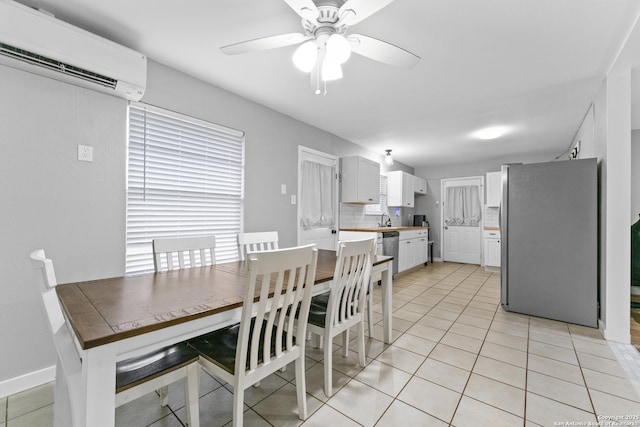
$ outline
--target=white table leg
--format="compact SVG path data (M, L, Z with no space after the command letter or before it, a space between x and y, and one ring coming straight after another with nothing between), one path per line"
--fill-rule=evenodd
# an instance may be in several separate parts
M104 345L84 351L82 363L82 374L83 402L79 405L80 419L84 426L91 427L113 427L115 423L115 379L116 345Z
M393 270L392 265L393 261L385 262L386 269L382 270L381 273L382 308L383 314L383 334L384 342L388 344L392 344L392 272Z

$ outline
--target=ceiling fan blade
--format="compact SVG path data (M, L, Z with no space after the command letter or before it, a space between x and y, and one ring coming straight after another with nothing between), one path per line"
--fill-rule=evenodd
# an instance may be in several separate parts
M348 25L353 25L365 19L393 2L395 0L347 0L340 8L338 13L341 23Z
M314 20L319 16L319 12L315 3L311 0L284 0L295 12L303 18L310 20Z
M298 44L311 38L312 37L299 33L289 33L280 35L261 38L245 41L221 47L220 50L227 55L233 55L277 48Z
M399 47L375 38L358 34L350 34L347 38L350 43L353 52L380 62L399 67L409 68L415 66L422 58L406 50Z

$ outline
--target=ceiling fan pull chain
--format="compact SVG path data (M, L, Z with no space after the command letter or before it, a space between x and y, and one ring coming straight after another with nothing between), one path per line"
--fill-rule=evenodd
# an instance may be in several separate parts
M317 70L315 74L316 80L316 85L315 94L318 95L321 93L320 86L320 73L319 69Z

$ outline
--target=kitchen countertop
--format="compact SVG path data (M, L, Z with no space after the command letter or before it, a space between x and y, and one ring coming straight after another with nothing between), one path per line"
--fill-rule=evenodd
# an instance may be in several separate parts
M363 232L387 232L391 231L414 230L420 230L429 229L429 227L413 226L400 226L398 227L380 227L358 228L341 228L340 231Z
M492 230L498 231L501 229L498 227L489 227L485 226L484 229L485 230L489 230L494 231Z

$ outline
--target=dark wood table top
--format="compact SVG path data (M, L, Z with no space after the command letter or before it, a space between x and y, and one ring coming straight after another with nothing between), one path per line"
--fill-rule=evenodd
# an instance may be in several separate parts
M83 350L128 338L236 308L241 307L245 288L246 272L246 262L239 261L217 264L212 266L112 278L57 285L57 292L63 308ZM315 285L332 280L336 261L336 251L319 250ZM394 258L386 256L377 256L374 265L382 264Z

